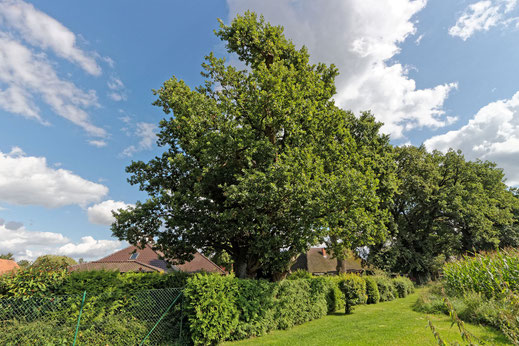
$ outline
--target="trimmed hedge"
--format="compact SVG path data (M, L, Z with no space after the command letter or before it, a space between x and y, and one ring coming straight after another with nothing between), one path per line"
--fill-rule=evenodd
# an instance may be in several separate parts
M341 276L341 280L339 283L339 287L343 293L345 297L345 313L348 314L353 311L353 306L366 303L367 299L366 290L366 281L361 277L357 275L351 274L348 274Z
M231 275L227 276L197 274L188 280L185 290L185 309L192 341L196 345L215 344L224 340L237 340L262 335L274 329L286 329L305 322L323 317L336 303L337 286L327 278L293 279L274 283L261 280L244 280L238 279Z
M371 277L375 280L380 296L380 301L382 302L394 300L397 296L398 298L398 293L395 288L392 281L389 277L380 275L376 276Z
M132 272L122 273L115 271L96 270L90 271L80 271L68 273L65 269L43 268L34 268L30 267L20 269L14 272L0 276L0 298L13 297L33 297L59 295L71 295L80 294L87 290L90 296L107 292L123 295L131 291L137 291L153 289L178 288L185 286L187 279L191 274L180 272L174 272L166 274L160 273L136 273Z
M395 288L398 294L398 297L403 298L407 296L409 294L414 292L414 285L412 281L409 278L405 277L397 277L392 280L392 281Z
M379 302L380 300L380 293L378 288L377 283L374 278L367 276L369 277L364 277L366 284L367 304L375 304Z

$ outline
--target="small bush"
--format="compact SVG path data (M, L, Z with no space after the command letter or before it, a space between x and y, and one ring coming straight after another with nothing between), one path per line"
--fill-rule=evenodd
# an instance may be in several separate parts
M414 286L413 282L409 279L405 277L397 277L392 280L392 281L395 288L398 294L398 297L403 298L410 294L414 292Z
M380 295L377 283L373 277L372 277L366 276L368 277L363 277L366 282L366 284L367 304L375 304L379 302L380 300Z
M380 296L380 301L382 302L394 300L398 295L398 294L394 286L392 281L389 277L380 275L376 276L371 277L375 280Z
M361 277L357 275L352 274L348 274L341 277L341 281L339 283L339 287L343 293L345 297L345 313L348 314L352 312L354 305L363 304L367 301L366 290L366 284L365 280Z

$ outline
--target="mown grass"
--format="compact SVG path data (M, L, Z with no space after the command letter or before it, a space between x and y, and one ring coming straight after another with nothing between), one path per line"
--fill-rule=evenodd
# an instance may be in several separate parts
M438 345L432 333L428 326L427 315L412 310L412 305L416 301L421 290L405 298L373 305L363 305L355 307L354 313L350 315L344 315L342 312L326 316L321 319L312 321L285 331L275 331L266 336L229 343L224 345L294 345ZM460 334L455 326L451 327L449 316L437 315L428 315L445 342L451 343L455 341L463 345ZM489 327L471 325L467 323L466 328L478 338L486 344L497 345L504 345L509 344L506 337L500 332Z

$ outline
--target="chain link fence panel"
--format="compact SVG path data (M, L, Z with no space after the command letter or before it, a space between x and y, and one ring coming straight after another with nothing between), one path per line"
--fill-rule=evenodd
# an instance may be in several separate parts
M180 345L187 341L182 311L182 288L170 288L132 292L105 292L101 294L91 294L87 293L79 295L46 297L0 298L0 344L5 345L169 345Z

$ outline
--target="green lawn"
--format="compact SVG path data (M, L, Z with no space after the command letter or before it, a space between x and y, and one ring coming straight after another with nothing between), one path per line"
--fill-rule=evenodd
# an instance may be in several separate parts
M349 315L338 313L300 325L285 331L275 331L263 337L253 338L232 343L226 343L226 345L258 344L265 345L288 345L292 346L301 345L437 345L432 333L428 326L427 315L413 311L412 306L418 296L418 292L403 299L372 305L357 306L353 314ZM457 341L463 345L460 335L456 326L451 327L449 316L435 315L430 315L431 320L439 332L444 341L450 342ZM491 328L466 324L468 330L486 344L504 345L508 343L506 337L499 332Z

